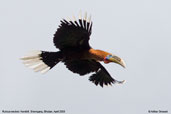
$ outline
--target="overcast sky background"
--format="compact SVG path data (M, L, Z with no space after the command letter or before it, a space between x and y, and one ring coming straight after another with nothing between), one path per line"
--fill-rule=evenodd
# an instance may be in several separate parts
M0 45L1 52L0 67L0 109L11 110L65 110L67 114L148 114L148 110L166 110L171 112L171 42L171 0L106 0L102 1L98 0L41 0L0 0L0 36L1 40ZM53 42L53 36L62 18L72 17L73 13L77 18L80 10L92 15L93 27L90 43L93 48L105 50L119 56L124 59L127 65L126 70L116 64L105 64L106 68L113 77L118 80L126 80L126 83L122 85L115 85L102 88L88 81L88 76L82 77L67 70L63 64L59 64L46 74L35 73L31 70L25 67L19 59L21 57L31 50L37 50L56 51Z

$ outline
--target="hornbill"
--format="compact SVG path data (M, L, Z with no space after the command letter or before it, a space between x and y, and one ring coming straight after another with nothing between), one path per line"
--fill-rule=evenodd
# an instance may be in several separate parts
M86 15L82 18L80 14L78 19L77 21L73 15L73 20L68 20L63 19L60 21L61 23L59 27L54 35L53 42L55 46L60 50L55 52L41 51L34 51L30 54L21 58L26 66L33 68L34 71L44 73L54 67L57 63L62 62L65 64L68 69L74 73L78 73L81 76L85 75L89 73L94 73L90 76L89 80L93 82L95 85L99 85L102 87L105 85L110 85L113 83L122 83L125 81L118 81L112 78L108 72L100 63L100 61L102 61L107 64L108 63L113 62L125 67L125 64L123 60L119 57L110 53L101 50L95 49L94 49L89 45L89 41L92 30L92 26L91 15L88 19L87 17L87 13L84 14Z

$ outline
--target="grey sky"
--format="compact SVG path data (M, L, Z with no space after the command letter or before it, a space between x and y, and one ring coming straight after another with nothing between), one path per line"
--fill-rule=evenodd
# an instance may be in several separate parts
M22 0L0 0L0 36L1 40L0 45L1 50L0 69L0 109L19 110L42 110L47 109L52 110L65 109L67 114L137 114L148 114L148 110L167 110L171 113L171 83L171 50L171 0L107 0L103 1L95 0L71 0L73 1L65 0L30 0L26 1ZM117 85L101 88L88 81L88 76L82 77L67 70L63 64L59 64L46 74L35 73L31 70L25 67L19 59L21 56L25 55L28 51L37 49L51 51L57 51L53 44L53 36L62 18L72 17L73 13L77 17L80 10L92 15L93 25L93 29L90 42L93 48L102 49L110 52L123 58L127 64L127 68L125 69L116 64L112 64L104 65L105 67L114 78L118 80L124 80L128 81L122 85Z

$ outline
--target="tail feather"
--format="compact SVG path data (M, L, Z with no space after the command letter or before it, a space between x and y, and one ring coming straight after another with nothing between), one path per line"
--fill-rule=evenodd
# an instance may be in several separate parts
M36 72L45 73L55 66L59 61L60 63L61 56L60 52L55 52L39 51L32 51L32 52L28 54L28 55L21 58L23 60L23 64L27 67L31 68L32 69Z

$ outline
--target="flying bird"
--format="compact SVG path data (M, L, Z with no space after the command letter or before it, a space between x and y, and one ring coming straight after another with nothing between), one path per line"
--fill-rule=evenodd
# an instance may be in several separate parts
M55 52L43 51L34 51L28 55L21 58L22 59L24 64L29 67L33 69L35 72L39 72L44 73L48 71L54 67L54 66L60 62L63 62L69 70L82 76L87 74L92 73L89 79L92 82L96 85L100 85L102 87L105 85L110 85L116 83L122 83L125 81L118 81L111 77L111 76L106 69L102 66L100 62L103 62L107 64L113 62L120 65L125 68L125 64L123 60L119 57L108 52L92 48L89 43L90 36L92 32L92 24L91 17L90 15L88 19L87 17L87 13L85 13L85 17L84 15L83 19L80 13L78 21L73 15L73 20L69 20L63 19L59 22L61 22L55 34L54 35L53 42L55 46L55 47L59 49L60 50Z

